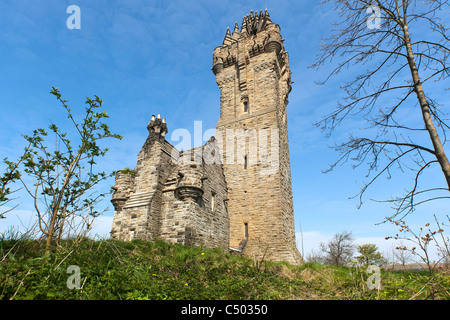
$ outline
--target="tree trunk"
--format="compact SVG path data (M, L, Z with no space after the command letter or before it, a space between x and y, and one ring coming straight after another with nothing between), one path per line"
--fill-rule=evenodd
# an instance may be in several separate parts
M61 189L58 195L57 200L53 209L52 216L49 229L48 236L46 243L45 254L51 253L51 242L54 236L56 220L57 216L61 203L65 190L68 184L73 173L72 172L78 163L82 153L84 150L84 146L78 153L75 158L72 162L70 166L66 175L65 180Z
M450 164L446 155L435 126L434 126L431 115L430 108L425 96L418 72L412 49L410 36L407 25L405 21L403 28L404 38L407 54L407 58L413 81L415 90L421 109L425 127L428 132L434 148L434 152L444 174L449 191L450 191Z
M51 242L53 238L54 232L54 228L56 220L57 215L57 211L54 210L52 214L52 218L50 223L50 227L48 233L47 242L46 240L45 254L47 254L51 253Z

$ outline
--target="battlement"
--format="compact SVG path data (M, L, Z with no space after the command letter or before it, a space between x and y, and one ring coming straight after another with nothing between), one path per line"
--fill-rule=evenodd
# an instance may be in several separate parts
M285 63L285 53L279 25L272 22L266 9L264 15L261 10L259 15L252 12L248 15L244 17L240 32L237 21L232 35L228 27L222 45L214 49L213 58L213 66L212 70L216 76L224 69L236 64L240 67L245 64L253 57L263 53L269 53L273 52L277 59L281 68Z
M263 14L261 9L259 13L255 12L251 11L248 15L244 16L242 22L240 32L239 30L239 26L236 21L234 29L232 36L228 27L223 43L224 46L233 44L237 40L243 37L255 35L260 32L265 30L273 25L275 26L271 20L267 8Z

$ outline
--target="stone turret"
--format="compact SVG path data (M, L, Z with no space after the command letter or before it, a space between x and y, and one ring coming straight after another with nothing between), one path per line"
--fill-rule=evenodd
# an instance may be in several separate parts
M114 192L113 196L111 201L114 206L116 210L120 211L133 192L134 190L134 181L135 171L128 169L122 169L117 172L115 178L115 184L112 188Z
M202 165L191 164L189 165L180 165L178 171L178 175L179 177L175 191L176 196L182 200L186 202L196 203L202 196L204 192L202 180L206 177L205 176Z

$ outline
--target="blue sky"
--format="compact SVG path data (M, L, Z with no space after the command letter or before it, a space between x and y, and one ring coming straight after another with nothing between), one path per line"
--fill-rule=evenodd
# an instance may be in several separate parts
M167 120L170 135L177 127L193 131L195 121L202 121L203 130L215 128L219 114L219 90L211 70L213 48L221 44L227 27L231 28L252 10L268 9L272 20L280 25L285 47L289 53L293 84L288 107L288 122L296 231L300 242L300 222L302 227L305 254L318 247L319 242L328 240L335 232L352 231L359 243L375 243L384 251L390 250L392 243L383 239L398 232L395 226L389 224L375 225L393 212L388 205L372 202L370 198L384 199L404 188L401 173L388 180L380 180L369 192L362 207L357 210L358 200L348 198L356 194L366 180L364 170L351 168L349 163L328 174L322 173L339 155L327 146L345 136L358 122L345 123L330 140L312 124L334 108L342 93L338 88L343 79L337 77L324 87L314 83L325 78L327 67L318 71L308 68L315 60L321 38L328 36L335 13L331 8L318 6L316 1L123 1L1 0L0 5L0 157L13 159L19 155L26 143L20 134L30 134L35 128L48 126L51 121L61 125L67 121L64 111L49 92L52 86L58 87L76 114L81 117L86 96L98 95L104 102L106 110L110 115L109 128L125 137L120 141L111 140L110 151L101 166L110 171L126 167L134 168L138 153L147 136L146 126L152 114L161 113ZM415 228L430 221L430 214L448 214L448 202L435 202L420 208L406 219ZM13 225L27 224L32 204L24 197L18 209L0 222L0 232ZM67 7L74 4L81 8L81 30L70 30L66 27ZM111 209L97 221L95 230L102 236L110 232L113 210L108 198L102 204ZM439 171L434 170L427 179L441 179ZM101 186L106 190L115 182L111 179ZM362 70L349 70L346 75L356 74Z

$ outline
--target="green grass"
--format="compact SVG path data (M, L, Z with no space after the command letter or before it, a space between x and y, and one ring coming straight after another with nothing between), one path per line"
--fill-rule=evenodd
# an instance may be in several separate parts
M190 299L393 299L407 299L415 295L416 299L430 298L431 288L437 292L433 298L445 299L449 298L450 276L444 273L436 274L433 278L426 274L414 272L382 272L382 290L368 290L365 284L368 276L364 270L307 263L301 266L293 266L286 263L262 262L254 261L249 258L232 255L221 249L209 249L171 244L161 241L149 242L138 240L127 242L112 240L95 241L90 239L64 241L52 255L43 255L44 244L36 240L0 239L0 299ZM67 280L73 274L67 273L67 268L71 265L79 266L81 289L67 289Z
M326 299L378 300L439 299L450 299L450 272L438 272L430 276L428 271L391 271L381 270L380 279L381 288L369 290L368 285L369 277L374 273L368 273L366 268L327 266L315 263L308 263L297 268L301 271L300 276L310 289Z

